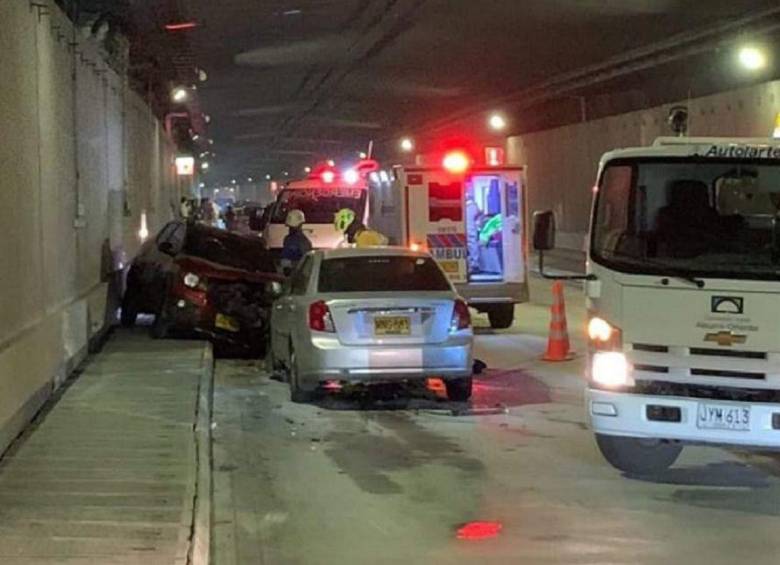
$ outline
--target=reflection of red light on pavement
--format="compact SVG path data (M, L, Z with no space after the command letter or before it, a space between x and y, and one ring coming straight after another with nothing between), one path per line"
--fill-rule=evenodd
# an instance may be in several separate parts
M465 540L478 540L496 537L501 531L503 526L500 522L480 521L476 521L467 523L457 530L457 538Z
M333 380L329 380L324 383L323 389L330 392L338 392L342 390L342 385L339 381Z

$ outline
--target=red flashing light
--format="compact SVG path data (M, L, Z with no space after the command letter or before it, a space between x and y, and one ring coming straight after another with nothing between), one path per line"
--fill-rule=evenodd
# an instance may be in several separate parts
M360 176L357 170L353 169L349 169L345 171L342 176L345 182L350 185L354 185L360 180Z
M470 160L467 154L462 151L454 151L446 154L442 162L442 166L449 172L453 174L461 174L466 172L470 166Z
M164 26L167 31L180 31L193 29L198 26L197 22L193 21L186 22L174 23L167 24Z
M326 170L321 173L320 177L323 183L330 184L334 182L336 176L334 171L328 170Z
M499 522L476 521L467 523L457 530L457 538L465 540L479 540L495 537L502 531L502 524Z

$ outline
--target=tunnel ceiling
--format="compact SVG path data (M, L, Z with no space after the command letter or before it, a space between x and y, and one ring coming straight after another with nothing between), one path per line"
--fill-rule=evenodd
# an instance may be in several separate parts
M669 91L672 85L645 81L665 65L672 65L676 84L698 76L711 88L718 87L723 46L711 46L667 62L660 58L630 73L591 84L586 79L562 89L554 79L662 42L675 34L696 38L696 30L711 29L766 9L777 9L774 0L709 0L700 3L687 0L225 0L133 0L130 4L135 50L149 57L166 49L180 71L180 80L187 80L187 70L197 67L206 71L209 80L198 84L198 104L210 116L209 135L214 138L215 166L211 174L214 181L240 175L280 174L282 170L299 171L304 165L323 158L353 156L375 139L381 155L393 159L397 137L405 133L429 142L437 136L484 130L484 113L494 108L506 112L514 132L545 126L576 111L576 100L586 96L593 108L610 107L606 88L649 102ZM772 39L774 31L750 25L728 31L729 37ZM195 29L166 33L165 23L195 22ZM651 53L654 58L680 49L676 46ZM456 125L446 124L446 117L455 114L463 119ZM546 85L536 91L527 90L535 85ZM705 77L702 68L714 70Z

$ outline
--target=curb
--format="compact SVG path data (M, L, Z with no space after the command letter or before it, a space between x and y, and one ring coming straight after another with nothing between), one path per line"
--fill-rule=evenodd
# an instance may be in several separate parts
M193 512L192 534L189 551L188 560L188 565L208 565L210 561L210 545L211 537L213 488L212 477L212 435L211 431L214 368L214 361L212 345L207 342L204 350L202 371L199 384L197 418L194 428L196 449L196 462L197 468L195 498Z

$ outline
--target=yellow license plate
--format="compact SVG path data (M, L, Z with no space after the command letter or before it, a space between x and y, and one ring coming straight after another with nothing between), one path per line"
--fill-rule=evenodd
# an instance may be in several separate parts
M411 335L411 321L409 317L399 316L397 317L382 317L374 319L375 335L379 336L386 335Z
M227 331L236 332L240 331L240 326L236 319L232 317L223 314L217 313L215 320L215 326L220 329L226 330Z
M448 274L455 274L455 275L459 274L460 270L458 261L446 260L438 262L444 272Z

